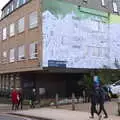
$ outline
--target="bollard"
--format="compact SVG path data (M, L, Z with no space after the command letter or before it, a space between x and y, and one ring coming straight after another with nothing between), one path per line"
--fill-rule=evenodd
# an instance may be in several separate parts
M76 94L72 93L72 110L75 110L75 95Z
M59 98L57 93L56 96L56 108L58 108L58 98Z
M119 93L118 100L118 114L120 117L120 95Z

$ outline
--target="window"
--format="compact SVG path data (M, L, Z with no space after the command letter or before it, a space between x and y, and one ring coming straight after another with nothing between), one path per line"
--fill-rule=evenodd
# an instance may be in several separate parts
M18 20L18 33L20 33L24 31L24 17Z
M12 1L11 6L11 11L15 10L14 9L14 3Z
M14 2L11 2L10 7L10 12L12 12L14 8L13 3Z
M36 10L35 12L32 12L29 16L29 28L32 28L37 27L38 21L37 14Z
M7 52L5 50L3 53L3 57L6 58L7 56Z
M6 63L7 61L7 52L5 50L2 54L2 63Z
M17 8L26 3L26 0L17 0L16 7Z
M105 0L101 0L102 6L105 6Z
M17 0L16 3L16 8L20 7L19 6L19 0Z
M38 46L37 48L38 42L33 42L35 43L30 44L29 52L30 58L31 59L37 58L38 52Z
M23 44L22 47L21 45L18 49L18 60L22 60L25 59L25 50L24 52L25 48Z
M7 39L7 28L5 28L7 27L3 28L3 40Z
M11 24L10 25L10 37L15 35L15 24L13 23Z
M118 12L117 4L114 2L113 3L113 10L114 12Z
M15 60L15 49L13 48L14 49L10 49L10 53L9 60L10 62L14 62Z
M11 5L7 6L7 16L10 12L10 6Z
M6 16L7 14L7 7L3 9L2 14L2 18Z
M25 0L19 0L19 4L20 6L24 4L25 2Z

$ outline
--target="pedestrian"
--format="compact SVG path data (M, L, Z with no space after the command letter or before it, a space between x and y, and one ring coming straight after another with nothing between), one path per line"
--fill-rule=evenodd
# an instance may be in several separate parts
M90 94L91 100L91 117L89 118L94 118L94 114L95 112L98 116L98 113L96 109L97 99L95 88L93 87L91 91L91 96Z
M18 105L18 110L20 105L20 107L21 111L23 108L23 94L22 89L19 89L18 92L19 98Z
M83 93L83 103L87 102L86 101L85 96L86 98L86 92L84 88Z
M36 91L35 87L32 91L30 102L30 106L31 108L35 108L36 95Z
M18 106L18 94L16 90L17 89L13 89L11 93L12 105L12 110L17 110Z
M99 110L98 115L100 115L103 110L105 116L104 117L104 118L108 118L108 115L104 107L105 96L103 88L100 86L98 90L99 94L98 100L99 106Z

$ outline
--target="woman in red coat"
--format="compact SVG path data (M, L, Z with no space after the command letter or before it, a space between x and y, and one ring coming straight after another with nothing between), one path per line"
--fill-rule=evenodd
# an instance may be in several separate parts
M11 94L12 104L12 110L17 110L18 106L18 94L16 90L14 88Z

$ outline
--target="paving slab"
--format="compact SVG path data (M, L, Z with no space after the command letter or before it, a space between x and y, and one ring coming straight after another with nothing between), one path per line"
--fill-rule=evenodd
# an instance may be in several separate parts
M44 108L40 108L38 109L33 109L21 111L11 112L11 114L13 114L23 116L29 117L42 119L49 120L99 120L98 116L94 116L96 117L94 119L90 119L90 117L89 119L90 113L86 112L75 111L60 109ZM120 117L118 116L114 116L112 115L107 119L104 120L120 120ZM100 119L103 120L103 119L104 118Z

